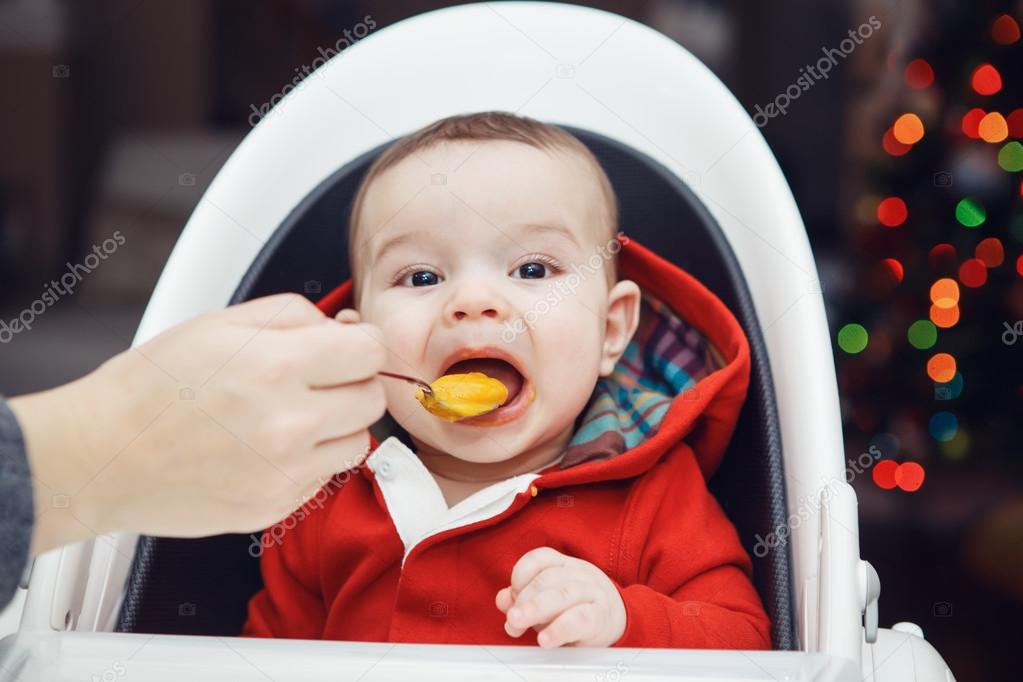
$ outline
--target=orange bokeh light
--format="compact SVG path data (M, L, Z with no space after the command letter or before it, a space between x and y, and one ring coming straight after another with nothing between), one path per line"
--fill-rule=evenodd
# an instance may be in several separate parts
M934 283L930 290L931 301L940 308L950 308L958 304L959 298L959 289L958 284L954 279L948 278L941 278Z
M989 143L996 143L1004 141L1008 136L1008 126L1005 118L998 112L990 112L983 117L978 126L978 134L980 138Z
M946 383L950 381L954 378L956 371L956 362L954 357L946 353L937 353L928 360L927 367L927 375L934 381L940 383Z
M960 314L958 304L947 308L943 308L933 304L930 308L929 317L931 321L936 327L949 329L959 322Z
M893 133L896 140L902 143L911 145L920 141L924 135L924 127L922 121L916 114L911 113L907 113L900 116L895 122L893 126Z

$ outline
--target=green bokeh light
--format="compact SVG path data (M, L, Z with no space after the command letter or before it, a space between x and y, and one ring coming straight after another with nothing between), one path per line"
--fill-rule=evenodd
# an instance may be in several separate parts
M922 350L929 349L935 345L937 338L937 327L929 320L918 320L908 327L907 336L910 344L916 348Z
M1017 172L1023 170L1023 145L1018 141L1012 141L1002 147L998 155L998 162L1002 169L1008 172Z
M862 351L867 346L868 340L868 335L867 331L862 325L855 323L850 323L843 326L838 332L837 339L840 348L847 353L852 354L856 354Z
M959 201L955 210L956 219L964 226L969 227L976 227L982 225L986 218L986 212L983 206L974 199L968 197Z

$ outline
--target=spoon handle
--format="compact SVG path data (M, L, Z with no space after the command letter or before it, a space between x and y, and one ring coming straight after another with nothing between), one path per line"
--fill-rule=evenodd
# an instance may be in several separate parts
M379 371L378 374L384 376L401 380L418 385L425 393L432 394L433 390L429 384L413 377L385 371Z

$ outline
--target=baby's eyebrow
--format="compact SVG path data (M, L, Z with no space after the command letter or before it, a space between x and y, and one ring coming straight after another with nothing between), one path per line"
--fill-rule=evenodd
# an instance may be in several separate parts
M566 239L578 248L579 244L575 234L561 223L556 221L545 221L543 222L534 222L517 224L510 226L523 232L546 233L557 235Z
M408 243L412 243L420 241L427 235L422 231L415 231L413 232L407 232L393 237L385 242L380 248L373 260L378 261L390 250L397 247Z

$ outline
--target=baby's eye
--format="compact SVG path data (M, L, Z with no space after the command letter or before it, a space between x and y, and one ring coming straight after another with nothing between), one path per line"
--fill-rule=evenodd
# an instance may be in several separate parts
M437 274L426 270L418 270L404 277L400 283L404 286L411 286L416 287L429 286L439 284L442 280Z
M522 265L517 269L517 272L520 277L524 279L538 279L543 278L547 271L546 267L543 263L535 262L530 262Z

